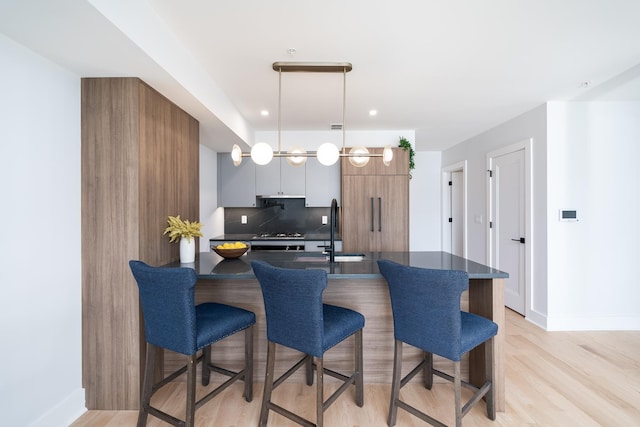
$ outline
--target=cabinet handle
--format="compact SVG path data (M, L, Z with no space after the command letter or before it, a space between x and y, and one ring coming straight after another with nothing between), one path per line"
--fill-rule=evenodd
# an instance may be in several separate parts
M377 231L381 232L382 230L382 206L381 197L378 197L379 205L379 230Z
M371 232L374 232L374 199L375 198L371 197Z

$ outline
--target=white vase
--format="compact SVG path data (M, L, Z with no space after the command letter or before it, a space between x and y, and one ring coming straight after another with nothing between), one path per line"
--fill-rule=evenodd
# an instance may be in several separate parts
M180 239L180 263L193 263L195 260L195 239L193 238L189 239L184 237Z

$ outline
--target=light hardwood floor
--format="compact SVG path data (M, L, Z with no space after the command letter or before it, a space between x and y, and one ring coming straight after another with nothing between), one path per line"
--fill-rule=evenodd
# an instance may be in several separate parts
M640 332L546 332L524 320L520 315L506 309L506 411L498 414L494 423L487 418L484 403L479 403L463 420L464 427L479 426L509 427L516 426L606 426L640 426ZM354 404L353 393L347 393L337 400L325 413L325 426L352 426L369 427L386 425L390 387L388 384L367 384L365 371L365 405L360 409ZM254 384L254 400L249 404L241 397L242 383L236 384L219 396L202 407L196 414L196 427L256 426L259 414L263 383ZM421 387L417 378L401 391L402 398L424 409L451 426L453 422L453 389L447 384L435 384L431 392ZM71 427L113 427L136 426L137 411L88 411L71 425ZM314 388L299 384L285 384L274 391L275 398L298 409L308 419L314 419ZM184 381L170 384L154 397L154 404L179 417L183 417L184 405ZM426 426L423 422L399 409L397 425L401 427ZM296 426L292 422L272 412L269 418L268 427L283 427ZM168 425L153 417L149 417L148 427L160 427Z

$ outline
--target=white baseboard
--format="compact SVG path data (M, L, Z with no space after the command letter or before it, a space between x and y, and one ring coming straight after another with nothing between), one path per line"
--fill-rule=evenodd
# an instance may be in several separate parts
M526 315L526 320L530 322L543 329L547 330L547 316L533 310L530 310Z
M640 330L640 316L611 316L589 317L576 317L554 316L547 316L547 331L621 331L626 330L633 331Z
M83 414L86 410L85 403L85 392L83 388L79 388L63 399L29 426L30 427L67 427Z

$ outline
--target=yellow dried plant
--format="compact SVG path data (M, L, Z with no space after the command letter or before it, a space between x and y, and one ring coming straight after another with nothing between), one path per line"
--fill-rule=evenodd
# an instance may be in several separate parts
M180 238L186 238L190 240L195 237L202 237L203 235L201 231L202 224L196 221L182 220L179 215L175 216L168 216L168 226L164 231L163 235L169 234L170 242L174 242L179 241Z

